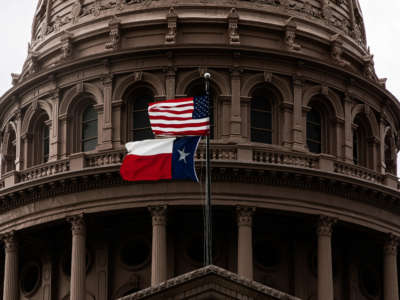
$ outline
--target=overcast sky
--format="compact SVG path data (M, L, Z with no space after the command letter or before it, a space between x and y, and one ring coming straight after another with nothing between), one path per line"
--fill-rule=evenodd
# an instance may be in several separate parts
M400 0L360 0L365 22L368 43L374 56L377 75L381 78L388 78L387 88L400 100L400 58L398 53L400 52L400 20L397 18L400 11ZM30 39L33 16L37 0L15 0L13 1L3 1L0 13L0 35L2 38L2 43L0 47L0 96L11 87L11 73L20 73L24 61L27 55L27 45Z

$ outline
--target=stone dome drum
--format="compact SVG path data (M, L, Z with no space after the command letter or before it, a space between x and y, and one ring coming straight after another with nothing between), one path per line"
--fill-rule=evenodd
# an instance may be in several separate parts
M385 87L386 79L376 77L373 56L368 47L361 8L356 0L39 0L32 25L32 36L21 73L11 74L13 86L0 98L0 240L3 246L0 252L0 300L52 300L181 299L399 300L398 247L400 233L400 187L397 175L397 153L400 148L400 103ZM204 95L204 73L210 73L210 136L212 223L212 265L204 266L205 142L200 142L195 157L195 166L201 183L185 181L124 182L119 173L127 142L154 138L148 118L147 107L150 102Z

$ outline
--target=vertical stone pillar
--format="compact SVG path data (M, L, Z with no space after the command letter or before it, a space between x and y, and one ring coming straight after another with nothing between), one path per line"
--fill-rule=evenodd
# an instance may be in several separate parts
M72 234L71 275L70 288L70 300L86 300L86 286L85 288L86 280L86 227L83 215L78 215L68 218L68 220L71 224Z
M397 269L397 249L399 238L395 236L390 234L387 239L384 246L383 273L384 271L383 277L384 275L383 281L384 289L383 293L384 295L383 300L399 300L398 276Z
M324 216L320 216L317 229L318 243L318 298L316 299L323 300L334 300L333 280L332 257L331 240L332 230L332 226L336 220L332 218Z
M345 122L344 147L343 152L345 160L348 163L353 163L353 143L352 122L352 102L351 98L347 95L344 99L344 106Z
M167 206L158 206L154 207L149 207L149 210L152 216L152 257L151 280L151 285L154 286L158 284L167 280L167 252L166 229L166 216Z
M230 139L233 141L239 141L241 136L241 104L240 99L241 101L240 88L240 70L236 67L231 73L231 84L232 94L231 105L230 128Z
M103 80L103 89L104 101L103 112L104 110L103 117L102 140L102 145L98 146L103 150L110 149L112 148L112 137L113 139L112 132L112 116L113 118L112 111L112 85L113 79L112 75L107 75Z
M22 121L22 114L21 109L18 109L18 110L16 114L16 147L15 170L18 171L22 170L23 166L23 156L21 142Z
M293 142L292 149L298 151L304 151L303 127L302 108L302 103L303 83L300 78L293 78L293 94L294 98L293 117L293 135L292 133Z
M166 98L169 99L174 99L175 97L176 76L175 68L171 66L169 67L168 68L166 74Z
M237 261L238 269L238 275L245 277L251 280L253 279L253 254L252 231L252 218L255 208L249 207L243 207L239 206L237 209L238 236L238 263Z
M18 245L16 237L14 232L11 232L3 236L3 240L5 245L5 266L4 279L3 296L3 300L18 300L18 293L19 289L18 282Z
M55 89L55 90L52 95L52 114L51 118L50 135L50 147L49 160L52 161L56 161L59 157L59 125L58 114L59 110L60 94L59 89Z

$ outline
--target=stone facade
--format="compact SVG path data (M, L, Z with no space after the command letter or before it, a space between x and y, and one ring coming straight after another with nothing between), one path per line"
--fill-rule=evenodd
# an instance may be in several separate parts
M40 0L35 14L29 51L21 74L12 74L13 87L0 98L0 235L5 248L0 255L0 286L3 299L74 299L115 299L133 294L129 299L140 299L148 295L157 300L157 291L180 297L187 279L196 281L188 291L199 291L212 299L238 299L243 296L258 299L320 299L375 299L398 300L397 248L400 231L400 196L397 176L396 154L400 146L400 104L385 88L385 80L376 76L372 56L367 47L361 11L357 0L228 0L224 1L208 0ZM211 149L213 220L213 264L226 270L213 267L194 271L202 267L204 185L185 182L128 183L120 180L119 167L125 154L124 145L127 141L149 137L145 109L147 102L195 95L203 91L203 73L211 72L212 118ZM205 147L201 144L196 155L196 168L200 177L204 181ZM201 275L208 285L201 287Z

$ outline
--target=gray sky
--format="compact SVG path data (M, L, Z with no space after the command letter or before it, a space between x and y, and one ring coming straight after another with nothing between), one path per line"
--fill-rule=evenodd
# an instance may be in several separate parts
M388 90L400 99L400 58L398 54L400 46L400 23L398 16L400 9L400 0L360 0L366 27L368 44L371 48L371 52L374 56L377 75L381 78L388 78L387 85ZM32 21L37 0L15 0L13 1L3 1L2 9L0 12L0 32L2 37L3 43L0 48L0 96L11 87L11 73L20 73L22 66L27 55L27 45L30 38Z

